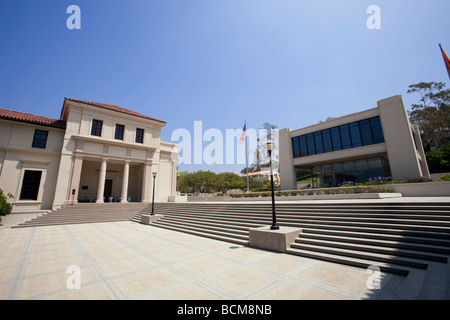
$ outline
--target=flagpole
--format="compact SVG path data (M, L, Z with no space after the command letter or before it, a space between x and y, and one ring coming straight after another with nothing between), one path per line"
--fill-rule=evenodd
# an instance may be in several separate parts
M247 134L245 137L245 147L246 163L246 167L247 183L247 192L249 192L249 180L248 163L248 153ZM246 119L245 121L245 129L246 127Z

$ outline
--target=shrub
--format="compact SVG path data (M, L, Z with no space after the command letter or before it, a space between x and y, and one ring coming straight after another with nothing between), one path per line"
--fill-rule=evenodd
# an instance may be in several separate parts
M411 178L402 180L401 183L410 183L427 182L432 182L433 180L428 178L420 177L414 177L416 178Z
M12 194L10 193L9 193L6 195L5 196L2 189L0 189L0 217L3 216L9 215L11 212L11 204L6 201L9 199L14 198Z
M446 174L448 175L445 175L438 179L437 181L450 181L450 174Z
M301 190L276 191L275 196L288 195L296 196L313 195L331 195L344 194L367 193L389 193L396 192L391 188L380 187L366 186L362 186L358 185L345 188L325 188ZM230 194L231 197L236 198L259 197L270 197L272 192L251 192L249 193Z

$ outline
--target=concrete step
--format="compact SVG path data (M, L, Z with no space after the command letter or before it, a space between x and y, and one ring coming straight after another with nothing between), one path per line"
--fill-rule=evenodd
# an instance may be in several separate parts
M445 228L443 230L450 233L450 221L439 221L424 219L420 220L403 218L404 219L388 219L366 218L351 218L344 216L332 216L334 217L320 216L286 215L281 214L277 214L277 221L285 223L301 223L311 221L322 221L332 223L339 223L346 224L353 223L363 225L361 224L369 225L369 224L386 226L390 227L393 225L405 225L409 226L409 229L413 229L417 226L423 229L423 227L431 227L435 229L432 230L437 230L436 228ZM252 214L247 212L243 212L238 214L226 213L220 213L216 212L212 213L200 213L196 211L190 211L185 213L181 212L171 213L173 212L158 212L167 215L179 215L197 217L201 215L205 217L214 218L218 217L227 219L242 220L264 221L271 218L271 214Z
M450 255L450 243L442 243L442 241L436 242L433 244L426 244L422 243L425 239L421 239L421 242L411 242L412 239L405 239L405 237L398 236L398 237L393 236L384 238L379 235L364 233L348 235L348 233L342 233L336 232L329 234L321 233L320 230L303 230L299 237L304 239L306 238L320 240L353 243L377 246L411 250L434 253L446 255ZM414 238L416 240L420 239Z
M79 204L65 207L11 227L14 228L19 228L71 224L93 223L121 221L128 221L140 211L148 206L145 204L126 204L112 203L110 204Z
M341 248L330 247L326 245L300 244L296 243L292 243L291 246L292 249L297 249L317 252L324 253L341 256L341 260L349 257L352 258L367 260L372 261L376 263L387 263L393 265L397 265L405 267L424 269L427 269L428 264L418 260L410 258L402 257L401 258L395 255L383 254L370 252L366 251L349 249Z
M222 227L204 224L202 224L199 222L192 221L188 222L179 220L166 219L166 217L164 217L152 224L154 226L166 225L170 225L176 227L180 229L187 229L206 233L210 233L224 236L228 237L248 240L249 236L249 232L235 229L233 229L228 226L227 227L223 226Z
M224 233L222 234L215 233L205 232L201 229L197 229L191 228L190 229L184 228L180 228L176 226L169 224L164 224L161 223L157 224L152 224L152 226L168 229L176 231L195 235L223 241L239 244L244 245L248 245L250 240L246 239L241 239L237 238L233 235L228 235Z
M400 241L405 244L412 244L427 245L437 247L446 247L450 248L450 240L436 239L428 237L424 237L424 234L417 234L417 236L411 236L405 235L401 233L385 233L377 232L377 230L373 230L372 232L363 230L349 230L321 229L319 225L317 228L306 228L302 229L303 235L307 236L311 234L312 235L320 235L344 237L349 237L362 238L367 240L374 239L398 242Z
M174 219L169 219L163 218L155 223L157 225L160 223L171 224L179 226L180 228L189 227L201 228L208 232L212 230L225 232L236 235L242 235L248 238L249 232L249 228L244 228L236 227L232 225L227 225L212 223L206 223L198 221L182 221Z
M407 249L395 247L387 247L381 241L377 244L363 244L355 242L342 241L340 238L318 239L306 238L301 236L295 240L295 244L305 244L319 246L324 246L332 248L337 248L383 254L395 256L413 258L428 261L433 261L447 263L447 257L442 255L432 254L422 252L420 247Z
M410 269L378 261L351 257L346 257L342 255L322 252L317 252L313 250L302 249L298 248L290 248L285 252L292 254L304 257L332 262L353 266L363 268L367 268L371 266L376 266L380 268L380 271L387 272L407 277L410 271Z

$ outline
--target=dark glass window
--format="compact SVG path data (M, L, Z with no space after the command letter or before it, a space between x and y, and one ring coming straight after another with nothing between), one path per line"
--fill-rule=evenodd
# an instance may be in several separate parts
M352 147L358 147L362 146L361 136L358 122L354 122L354 123L349 124L350 131L352 143Z
M319 154L324 152L323 147L322 137L322 133L319 131L314 133L314 138L315 144L316 154Z
M314 137L313 133L309 133L311 134L307 134L307 139L308 155L312 155L316 154L315 149L314 141Z
M374 143L380 143L384 142L384 137L382 129L381 122L379 117L375 117L370 119L370 122L373 135L373 139Z
M327 129L322 131L323 144L324 148L324 152L329 152L333 151L332 141L331 138L330 129Z
M124 125L116 124L115 131L115 139L119 140L123 140L124 138Z
M299 140L300 144L300 148L301 156L306 156L308 155L306 137L304 136L300 136Z
M101 137L102 131L102 127L103 121L94 119L92 123L91 134L91 135L96 136L97 136Z
M362 141L362 143L364 146L373 144L373 139L370 125L370 121L368 119L360 121L360 126Z
M292 139L292 143L294 158L300 157L301 156L300 152L299 137L296 137Z
M20 196L19 200L37 200L42 172L43 171L26 170L24 174Z
M136 135L135 142L138 143L143 143L144 135L144 129L137 128L136 131Z
M379 116L372 118L354 122L331 128L318 131L297 137L294 137L292 141L294 152L294 157L300 157L317 154L364 146L384 142L384 137Z
M347 124L345 125L340 126L340 132L342 144L342 148L345 149L351 148L352 147L350 135L349 129Z
M48 135L48 131L45 131L36 129L34 135L32 146L34 148L40 148L45 149Z
M342 150L342 145L341 140L339 127L335 127L330 129L332 138L333 148L334 151Z

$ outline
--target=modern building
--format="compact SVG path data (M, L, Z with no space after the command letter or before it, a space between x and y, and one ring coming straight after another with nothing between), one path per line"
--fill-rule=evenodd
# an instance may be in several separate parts
M153 183L155 180L155 199L159 201L174 201L176 194L176 186L178 151L176 144L160 141L161 131L166 122L115 105L65 98L59 120L0 108L0 187L5 193L10 192L15 196L12 202L13 212L56 209L68 204L74 204L80 202L152 202Z
M329 187L338 186L346 182L364 182L375 177L391 177L395 179L400 179L406 177L414 177L429 176L425 155L418 128L410 122L401 96L395 96L378 101L376 108L371 109L326 121L304 128L293 130L288 128L280 130L279 135L280 146L279 151L281 189L285 190L309 187Z

